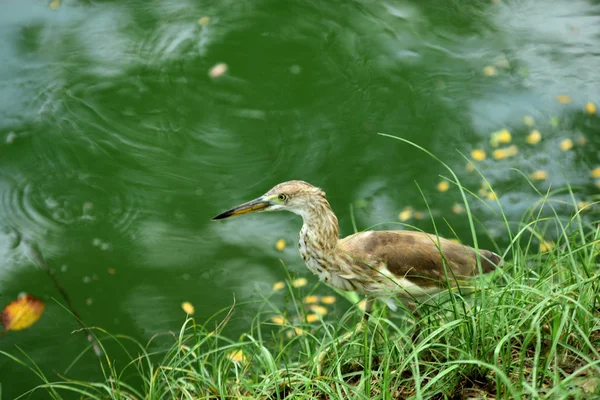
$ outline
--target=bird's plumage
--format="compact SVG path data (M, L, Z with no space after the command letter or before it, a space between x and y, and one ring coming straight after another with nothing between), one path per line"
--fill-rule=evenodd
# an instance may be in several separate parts
M289 181L277 185L259 198L227 211L214 218L219 219L249 212L287 210L303 216L303 224L299 237L299 247L300 253L308 268L323 281L339 289L358 292L369 296L383 299L391 308L395 308L393 298L406 302L441 291L483 273L488 273L503 265L503 259L492 251L474 249L434 235L411 231L364 231L339 239L338 221L321 189L302 181Z

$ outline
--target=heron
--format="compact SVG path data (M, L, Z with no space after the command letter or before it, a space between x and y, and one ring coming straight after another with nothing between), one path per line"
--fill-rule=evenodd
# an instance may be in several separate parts
M366 297L364 318L368 318L376 299L383 301L391 310L396 310L398 300L414 313L415 305L423 299L452 288L481 274L487 274L503 266L504 262L501 256L489 250L480 250L448 240L439 236L418 231L398 230L362 231L340 239L338 220L331 207L323 190L304 181L294 180L278 184L261 196L214 216L213 221L250 213L277 211L288 211L301 216L303 221L298 240L299 252L309 270L325 283L343 291L354 291Z

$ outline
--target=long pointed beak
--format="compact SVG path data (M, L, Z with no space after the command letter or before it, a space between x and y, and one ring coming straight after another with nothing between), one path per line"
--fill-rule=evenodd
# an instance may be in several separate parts
M234 216L245 214L249 213L262 211L271 205L271 202L265 200L261 197L254 200L250 201L226 211L212 218L212 220L216 220L228 218Z

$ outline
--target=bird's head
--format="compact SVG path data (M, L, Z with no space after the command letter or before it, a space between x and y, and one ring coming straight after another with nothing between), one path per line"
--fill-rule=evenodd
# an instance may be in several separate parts
M224 212L214 217L213 220L223 219L234 216L244 214L255 212L278 211L283 210L293 212L303 216L308 215L314 206L326 201L324 192L320 189L306 182L294 180L282 183L277 185L258 198L240 205Z

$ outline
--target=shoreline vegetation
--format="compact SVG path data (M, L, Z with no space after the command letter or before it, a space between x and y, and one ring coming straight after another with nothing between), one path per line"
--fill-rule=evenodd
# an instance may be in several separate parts
M104 351L100 361L105 380L96 382L74 381L64 376L44 375L25 354L0 353L36 374L41 384L21 397L26 398L33 392L45 392L54 399L71 398L70 391L85 399L101 399L318 398L394 399L415 398L513 398L585 399L600 394L600 365L599 272L596 263L599 229L595 228L582 235L578 228L568 233L567 228L549 251L527 255L532 241L515 241L510 249L512 259L503 270L473 288L466 298L457 290L438 297L436 302L422 306L420 321L403 312L392 313L379 306L367 326L360 324L362 311L354 306L336 321L323 317L314 323L305 322L310 309L302 300L307 291L293 287L291 278L287 285L288 312L279 310L267 297L263 312L256 316L248 332L233 340L221 334L237 306L219 313L203 326L188 318L179 332L171 335L166 350L155 351L127 337L112 335L98 328L91 330ZM118 361L114 357L116 347L120 347ZM274 320L273 315L283 315L282 320Z
M15 364L35 375L39 385L18 398L27 398L41 391L50 398L121 399L304 399L518 399L522 398L587 399L600 395L600 270L598 266L600 227L590 211L597 203L586 203L582 208L571 188L540 195L540 200L527 211L521 221L509 223L498 200L498 218L504 222L509 246L496 249L506 260L504 268L459 288L436 296L430 303L419 305L419 318L401 310L393 314L379 303L367 325L361 322L362 312L356 304L343 314L327 315L305 299L315 295L318 288L295 287L293 277L289 276L286 286L284 308L270 298L276 293L265 294L261 310L254 318L247 331L234 340L223 333L239 306L235 304L203 322L188 317L179 332L161 335L144 345L130 338L111 334L99 328L87 328L103 351L99 362L104 378L95 382L74 380L68 377L82 356L93 356L92 344L64 373L42 372L25 353L0 351L0 356L12 359ZM458 187L462 196L474 243L477 248L476 226L481 235L483 229L469 209L467 198L476 195L465 188L451 169L446 167L450 173L448 181ZM339 292L337 298L358 304L359 296ZM571 198L571 202L557 201L553 196L558 193ZM569 217L561 217L565 207L573 207ZM431 153L408 142L433 157Z

